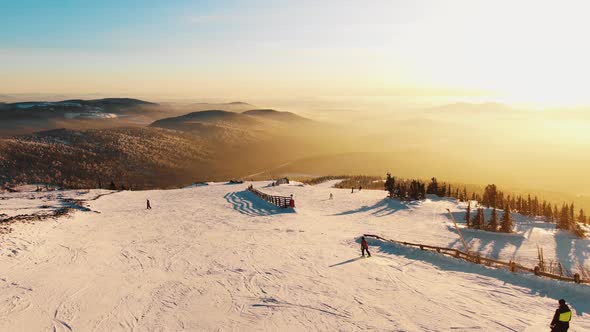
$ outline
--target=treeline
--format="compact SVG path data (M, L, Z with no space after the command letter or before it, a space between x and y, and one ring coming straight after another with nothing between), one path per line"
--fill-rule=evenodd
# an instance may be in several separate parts
M497 232L511 233L513 226L511 211L529 217L543 217L545 221L555 223L557 228L569 231L581 238L585 237L585 231L580 224L588 224L590 220L581 208L577 214L573 203L569 204L563 203L559 209L556 204L540 199L536 196L509 195L498 189L496 185L492 184L486 186L481 194L476 192L468 193L466 187L461 188L445 183L439 183L434 176L428 184L418 179L410 180L396 179L388 173L383 187L389 193L389 197L405 200L415 200L424 199L428 193L443 197L448 197L457 199L462 202L469 202L465 217L466 225L471 228ZM479 203L474 217L471 214L471 200ZM492 209L490 219L486 220L484 208ZM503 210L502 216L498 217L498 210Z
M385 191L388 191L390 198L397 198L403 200L416 200L425 199L427 194L432 194L441 197L454 197L453 193L453 189L451 185L446 183L439 183L436 178L432 178L430 183L427 184L423 181L419 179L407 179L395 178L388 172L384 184Z
M472 198L488 208L499 209L516 212L522 215L530 217L542 217L547 222L551 222L556 224L556 228L570 231L579 237L585 237L585 232L581 225L590 222L582 209L577 213L573 202L569 204L565 203L561 204L561 208L558 208L557 204L553 204L545 200L540 201L536 194L533 198L529 193L525 198L521 195L516 196L506 195L493 184L486 186L481 196L477 194L473 193Z
M397 179L388 172L384 184L385 190L388 191L390 198L397 198L403 200L416 200L425 199L427 191L424 183L419 180L413 179L411 180Z
M340 177L336 179L345 179L334 186L337 188L342 188L347 189L351 188L376 189L381 189L383 184L383 180L379 177L373 176L365 176L355 175L357 176Z
M345 179L334 186L338 188L384 189L389 192L389 197L404 200L424 200L429 193L437 196L454 198L462 202L470 202L465 217L467 226L474 229L510 233L513 228L512 213L518 213L531 218L540 217L547 222L556 223L556 228L570 231L579 237L585 237L585 231L580 224L590 224L590 219L581 207L578 211L572 203L564 203L559 206L546 200L539 199L537 195L511 195L499 190L495 184L488 185L479 193L479 189L468 192L466 185L458 185L439 181L434 177L428 182L418 179L407 179L394 177L389 172L385 179L375 176L350 176L346 175L336 176L325 176L307 180L306 183L315 184L330 180ZM491 209L491 215L487 219L483 207ZM475 212L473 216L471 202L477 202L478 206L473 206Z
M0 185L9 187L25 183L53 184L65 188L75 189L82 188L101 188L110 189L111 179L115 184L116 189L129 188L133 185L133 189L167 188L179 183L190 183L192 179L202 173L201 169L207 169L205 162L209 157L206 150L200 142L192 137L181 133L153 128L116 128L118 129L80 131L60 130L4 139L0 139Z
M406 180L397 180L388 172L384 185L385 190L389 192L389 197L405 200L416 200L425 199L427 194L436 195L440 197L449 197L464 201L468 200L468 194L465 187L461 190L457 187L453 188L451 184L444 183L439 183L437 179L433 177L428 184L418 179ZM484 208L478 208L475 217L471 218L471 209L469 203L465 217L466 224L470 228L485 230L495 232L501 232L508 233L512 232L513 226L509 205L505 210L499 220L496 205L499 201L498 197L503 197L501 192L497 192L494 185L486 187L484 194L485 200L489 208L491 204L493 208L489 222L486 222ZM473 194L473 200L477 200L477 195Z
M342 180L346 181L353 178L360 177L364 177L362 176L341 175L337 176L329 175L327 176L322 176L310 178L304 178L296 179L303 183L311 185L315 185L334 180ZM340 183L339 183L335 185L335 187L339 187Z

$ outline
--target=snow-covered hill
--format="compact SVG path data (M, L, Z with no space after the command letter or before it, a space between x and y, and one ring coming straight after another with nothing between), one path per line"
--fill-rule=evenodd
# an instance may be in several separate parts
M12 225L13 232L0 237L0 331L308 331L549 331L548 325L559 298L566 298L575 313L570 331L590 331L590 287L544 279L471 264L435 254L369 240L373 257L361 259L358 238L362 233L373 233L400 240L460 248L460 242L444 210L450 208L461 221L464 205L452 200L432 198L417 204L384 199L386 193L379 191L354 192L330 188L333 182L312 186L296 185L269 187L267 182L258 182L253 185L267 193L295 196L296 211L277 209L244 190L250 183L236 185L216 184L168 191L100 192L63 192L63 197L85 199L88 211L76 211L69 217ZM536 264L536 244L544 247L546 260L554 257L571 266L577 263L588 265L589 241L575 239L541 222L522 219L517 221L517 234L507 235L473 231L464 232L472 247L492 256L515 260L530 266ZM17 209L35 212L62 206L63 200L54 193L1 193L0 213L15 215ZM153 209L145 210L146 199L150 200Z

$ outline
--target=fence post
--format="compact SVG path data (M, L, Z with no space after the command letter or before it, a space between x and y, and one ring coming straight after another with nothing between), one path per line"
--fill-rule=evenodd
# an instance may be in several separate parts
M511 272L516 272L516 266L515 262L511 261L509 263L509 267Z

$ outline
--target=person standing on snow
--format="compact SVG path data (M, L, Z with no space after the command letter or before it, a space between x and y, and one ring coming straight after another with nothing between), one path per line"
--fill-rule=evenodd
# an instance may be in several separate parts
M152 209L150 203L149 199L147 199L147 205L146 209Z
M569 328L569 321L571 320L572 314L571 310L566 304L565 299L559 299L559 308L555 312L553 319L550 325L551 327L551 332L566 332Z
M368 244L364 236L361 239L361 247L362 257L365 257L365 250L367 253L368 257L371 257L371 255L368 249Z

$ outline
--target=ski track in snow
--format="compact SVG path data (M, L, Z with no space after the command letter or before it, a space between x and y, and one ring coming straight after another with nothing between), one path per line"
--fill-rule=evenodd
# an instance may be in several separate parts
M296 197L296 213L267 204L245 190L249 183L238 185L211 184L207 186L164 191L122 192L105 195L104 191L66 192L64 196L85 200L90 212L80 210L67 217L30 223L15 223L13 232L0 237L0 331L425 331L546 331L558 299L563 296L571 303L575 313L570 331L590 331L590 287L547 280L474 265L432 253L369 240L372 258L360 258L358 235L372 233L400 240L461 248L456 232L445 212L448 207L460 221L464 205L451 200L433 198L416 204L383 199L385 192L367 190L351 194L349 190L330 188L335 180L321 185L265 187L269 182L253 183L268 193ZM537 244L544 246L545 255L587 264L588 240L576 240L541 223L529 220L518 223L516 235L504 235L466 230L465 235L472 248L490 255L534 265ZM39 203L25 194L1 194L0 213L25 208L37 211ZM153 210L144 210L145 198L150 198ZM40 195L39 199L49 202L58 198Z

